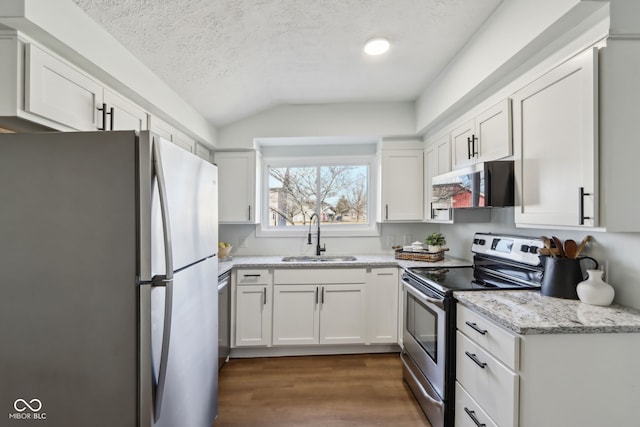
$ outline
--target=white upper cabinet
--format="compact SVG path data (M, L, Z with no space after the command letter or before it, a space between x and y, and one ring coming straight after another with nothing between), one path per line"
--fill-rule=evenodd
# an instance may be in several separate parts
M434 220L438 219L437 213L432 210L432 177L449 172L451 169L451 160L450 135L446 135L428 144L424 152L424 169L425 183L424 194L425 214L426 220Z
M512 154L511 104L509 99L505 99L454 130L451 134L452 158L453 170L479 162L495 160L513 155Z
M513 97L516 200L515 219L516 224L570 226L598 226L597 209L597 104L597 51L590 49L559 66L515 93Z
M58 123L72 129L86 131L95 130L99 128L97 109L102 105L103 91L103 86L71 66L50 55L38 47L32 44L27 44L25 48L25 81L24 85L25 103L25 111Z
M26 112L57 123L71 129L84 131L105 130L134 130L139 131L147 129L147 112L69 64L53 56L33 44L25 44L25 53L24 107Z
M260 163L260 154L255 151L245 151L241 152L215 152L215 162L218 166L219 182L219 223L252 224L259 223L260 216L258 200L259 196L259 187L258 182Z
M103 106L99 107L99 114L104 116L104 119L100 118L99 121L103 130L129 130L142 131L148 129L148 115L145 111L120 95L106 88L104 89ZM106 109L104 115L101 109Z
M150 116L149 123L149 130L154 133L174 143L189 152L197 154L196 151L198 143L169 124L154 116ZM201 152L201 157L202 157L209 161L208 156L204 157L205 153Z
M424 178L423 171L423 149L392 149L382 151L382 169L381 174L382 180L381 221L423 221Z

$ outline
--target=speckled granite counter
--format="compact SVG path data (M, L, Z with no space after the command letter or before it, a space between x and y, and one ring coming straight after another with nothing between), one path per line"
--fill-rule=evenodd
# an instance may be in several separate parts
M571 300L549 297L542 295L537 291L475 291L471 292L455 292L453 296L466 306L486 316L507 328L519 334L567 334L590 333L621 333L640 332L640 311L617 305L602 307L585 304L577 300Z
M445 267L468 266L472 264L470 261L445 256L444 261L432 262L424 262L401 260L395 259L394 255L356 255L356 261L342 261L304 262L286 262L282 261L283 256L249 256L237 257L235 256L230 259L221 259L219 262L219 275L223 274L233 268L291 268L354 267L400 267L404 268L428 266L435 267Z

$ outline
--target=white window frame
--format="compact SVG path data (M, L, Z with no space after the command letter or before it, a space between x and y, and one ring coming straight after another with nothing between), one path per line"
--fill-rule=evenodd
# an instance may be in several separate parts
M297 157L271 157L262 159L261 200L261 223L256 229L256 237L285 237L306 238L309 228L308 226L277 227L269 226L269 167L290 167L347 166L352 165L359 166L366 165L369 169L367 186L368 190L367 199L367 224L357 225L343 225L321 224L322 237L353 237L380 236L379 224L377 220L378 209L376 209L377 204L378 184L377 155L370 155L347 156ZM313 233L316 226L314 222Z

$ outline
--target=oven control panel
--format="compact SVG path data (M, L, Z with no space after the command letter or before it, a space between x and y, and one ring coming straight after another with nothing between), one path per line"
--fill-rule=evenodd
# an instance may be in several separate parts
M483 254L506 259L531 265L539 265L541 261L538 254L538 249L544 247L544 243L540 238L532 237L508 235L500 235L488 233L475 233L472 246L472 252L478 254Z

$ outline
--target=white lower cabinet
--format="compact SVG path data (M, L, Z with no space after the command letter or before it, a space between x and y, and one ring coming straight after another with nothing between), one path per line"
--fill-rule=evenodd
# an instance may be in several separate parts
M267 270L237 270L235 280L235 347L252 346L269 346L271 341L271 326L272 288Z
M366 269L354 269L332 270L314 269L286 270L274 270L273 333L273 345L344 344L365 344L367 327L366 308Z
M481 425L505 427L572 427L637 426L638 386L640 382L640 367L637 362L637 356L640 352L640 333L516 334L500 326L493 321L459 304L457 310L455 426L460 427L476 427ZM576 314L580 319L580 306Z
M398 338L399 282L399 273L398 268L375 268L371 269L369 285L370 310L369 317L369 342L373 344L376 343L398 343Z

